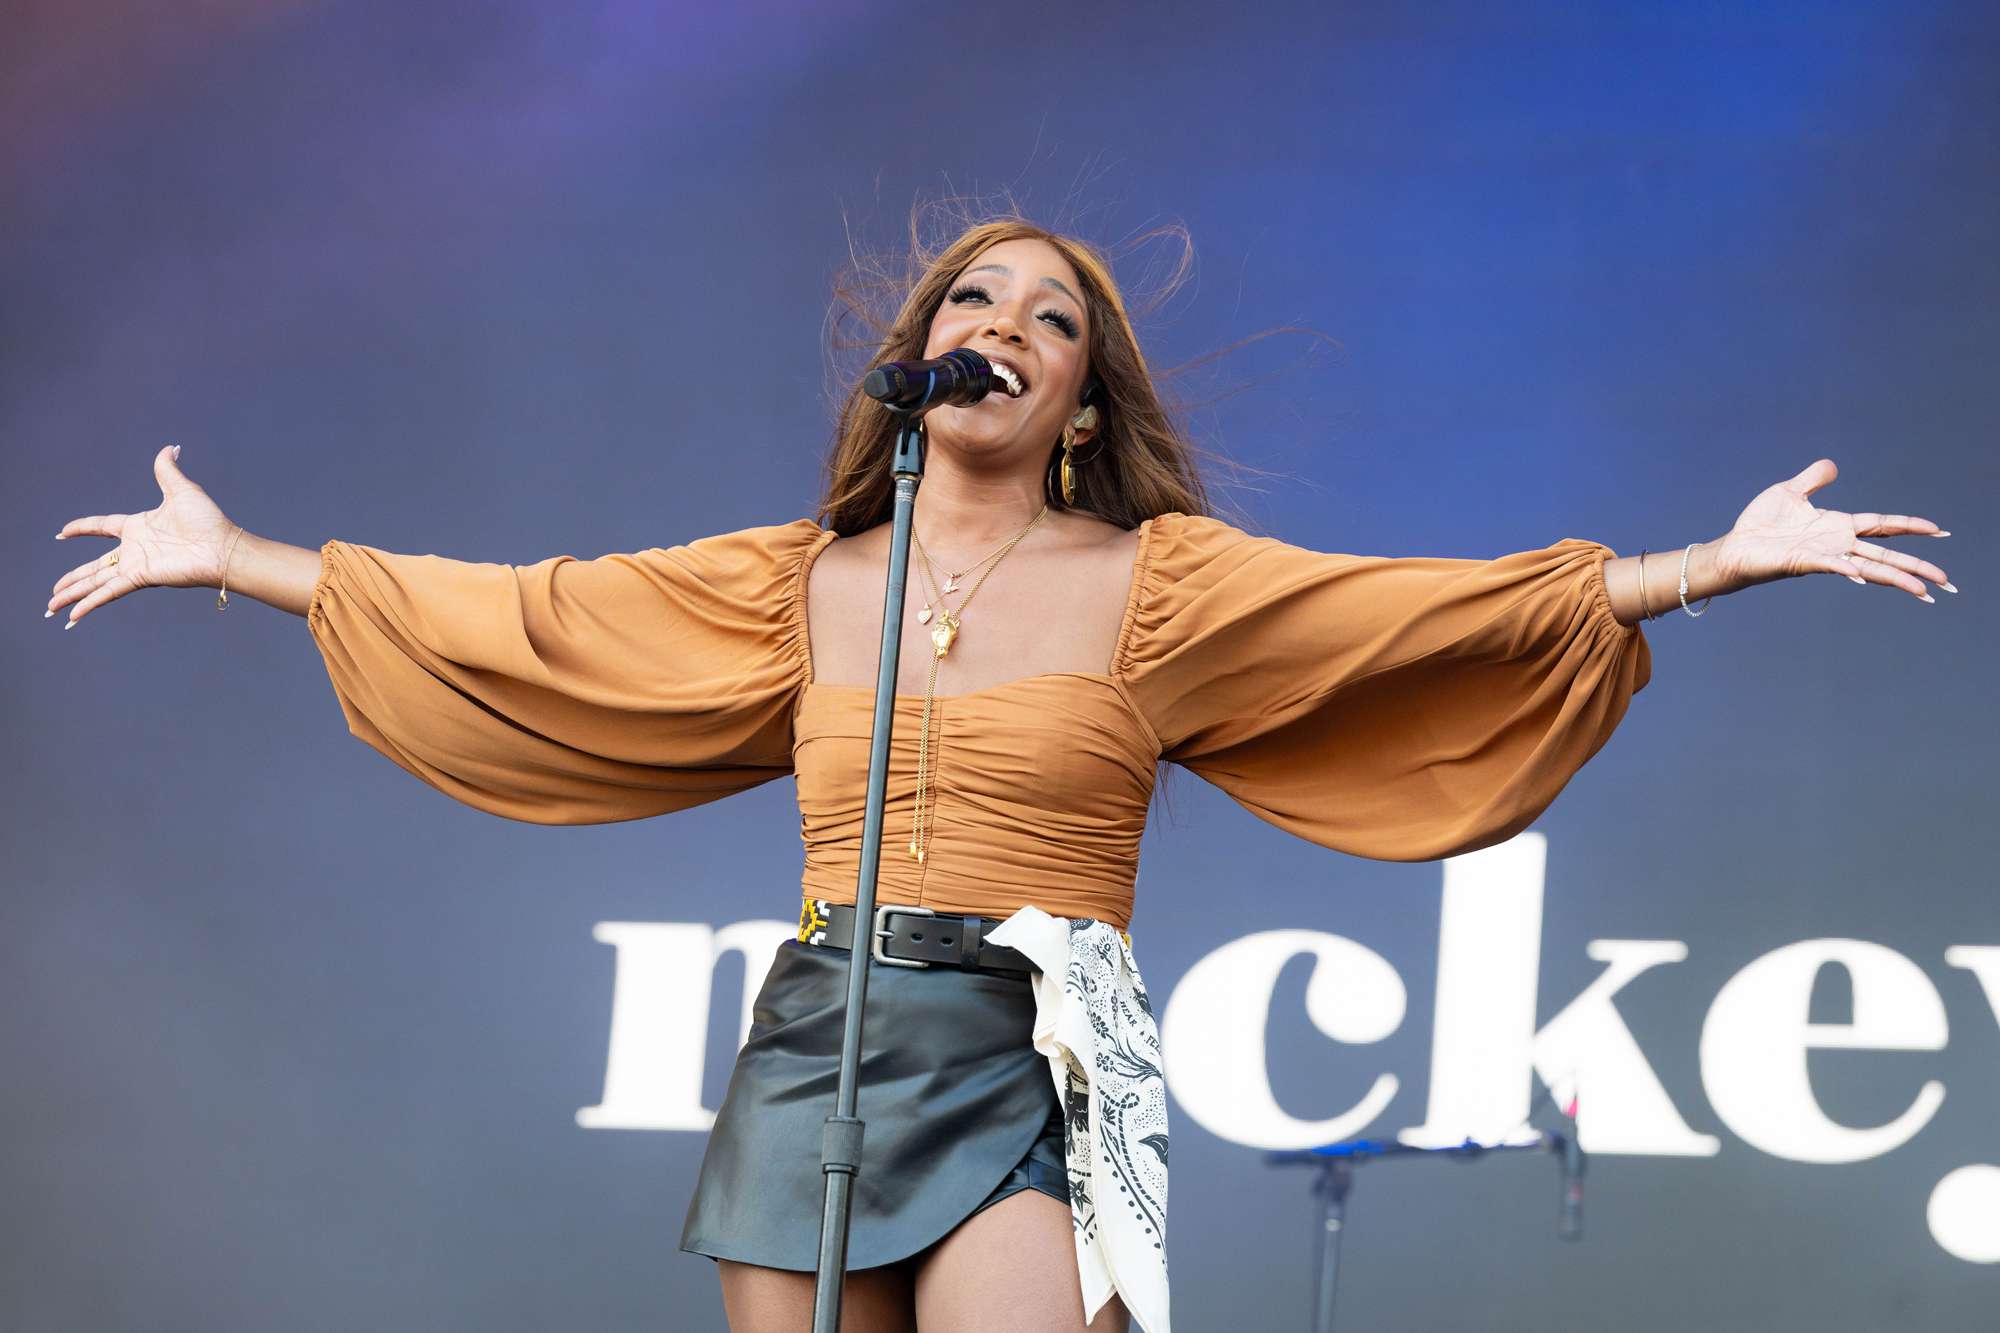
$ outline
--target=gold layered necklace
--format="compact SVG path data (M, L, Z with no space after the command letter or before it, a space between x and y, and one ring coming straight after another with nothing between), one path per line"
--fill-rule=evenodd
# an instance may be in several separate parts
M961 625L961 616L994 568L1049 511L1046 502L1030 522L994 552L963 571L947 573L942 588L938 587L931 561L912 525L912 535L920 556L922 570L932 591L932 598L916 616L920 623L929 624L937 607L937 623L930 631L933 649L928 672L920 731L920 744L910 854L921 863L926 860L929 843L929 828L925 805L930 776L930 736L938 668L955 641ZM956 609L945 602L945 594L958 591L958 580L983 565L987 566Z

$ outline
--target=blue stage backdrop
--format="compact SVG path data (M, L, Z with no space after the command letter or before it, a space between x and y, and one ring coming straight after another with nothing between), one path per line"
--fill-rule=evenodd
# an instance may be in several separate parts
M830 423L824 313L847 248L893 248L915 199L994 190L1107 246L1173 218L1194 236L1197 274L1141 331L1163 367L1290 323L1328 335L1268 338L1181 382L1200 442L1275 475L1222 497L1267 532L1322 551L1487 557L1582 536L1631 554L1719 536L1754 493L1825 455L1841 466L1826 507L1925 513L1958 535L1924 547L1965 591L1935 604L1826 576L1778 583L1646 626L1656 669L1617 734L1528 833L1443 864L1371 863L1295 840L1175 771L1145 840L1134 939L1166 1027L1175 1143L1170 1250L1182 1329L1304 1327L1316 1237L1307 1176L1265 1166L1264 1149L1363 1134L1435 1143L1551 1122L1543 1091L1580 1098L1592 1160L1584 1242L1558 1241L1556 1166L1529 1155L1363 1167L1350 1206L1343 1326L1368 1329L1959 1330L1993 1325L2000 1272L2000 912L1994 901L1995 418L2000 12L1981 4L1778 4L710 5L120 1L10 6L0 36L0 430L7 443L4 544L18 604L5 636L9 752L0 966L0 1327L19 1330L720 1329L713 1269L675 1244L756 971L796 910L801 860L790 781L657 821L562 829L507 822L452 803L348 736L304 622L249 601L218 617L212 591L150 591L101 608L70 634L39 614L52 582L103 542L50 543L65 520L157 504L149 460L162 444L251 532L508 563L636 550L811 514ZM1156 244L1120 260L1142 290L1174 259ZM723 373L749 355L773 370L758 394Z

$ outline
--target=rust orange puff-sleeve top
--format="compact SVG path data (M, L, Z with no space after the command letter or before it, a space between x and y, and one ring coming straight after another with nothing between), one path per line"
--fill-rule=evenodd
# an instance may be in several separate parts
M1129 926L1140 843L1160 758L1185 765L1269 823L1330 848L1382 860L1429 860L1501 842L1529 825L1608 738L1651 673L1645 636L1613 618L1601 573L1609 548L1577 538L1488 560L1327 554L1252 535L1217 519L1171 512L1144 521L1117 648L1104 673L1049 673L935 701L932 839L925 863L907 856L922 696L898 695L878 900L1005 917L1022 905ZM593 561L557 556L525 567L396 554L343 541L328 541L306 618L352 734L459 802L508 818L546 824L611 823L685 809L793 773L800 807L806 896L851 903L859 864L873 687L815 684L805 614L806 571L835 535L806 518Z

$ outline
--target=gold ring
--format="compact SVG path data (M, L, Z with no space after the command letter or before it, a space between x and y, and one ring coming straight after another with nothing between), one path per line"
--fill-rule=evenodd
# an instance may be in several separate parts
M110 554L107 564L114 565L118 563L118 552L115 551Z

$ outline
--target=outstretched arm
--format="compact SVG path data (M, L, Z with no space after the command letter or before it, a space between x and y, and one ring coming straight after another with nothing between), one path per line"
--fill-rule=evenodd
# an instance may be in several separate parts
M1935 602L1924 586L1926 580L1955 593L1943 570L1926 559L1879 545L1868 539L1903 535L1950 536L1929 519L1899 514L1849 513L1814 508L1809 496L1838 477L1834 462L1823 457L1792 478L1760 492L1722 538L1700 544L1688 555L1686 603L1697 608L1704 597L1723 595L1782 578L1815 573L1838 573L1858 584L1875 583L1900 588L1926 602ZM1679 584L1684 547L1607 560L1603 574L1613 616L1627 626L1645 619L1641 606L1641 559L1644 563L1644 607L1654 618L1681 606Z

